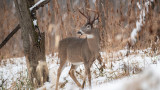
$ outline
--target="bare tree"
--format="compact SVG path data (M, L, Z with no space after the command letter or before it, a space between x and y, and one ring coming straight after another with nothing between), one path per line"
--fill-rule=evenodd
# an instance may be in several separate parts
M44 5L39 5L34 8L31 11L30 7L34 5L34 0L14 0L14 1L16 8L17 13L19 20L19 21L21 28L21 35L23 42L24 54L25 54L27 66L29 77L31 81L34 86L34 87L41 86L44 82L48 81L48 70L46 62L45 53L45 33L40 33L38 26L33 24L33 21L36 20L36 14L35 10L39 7ZM50 0L45 0L48 1Z

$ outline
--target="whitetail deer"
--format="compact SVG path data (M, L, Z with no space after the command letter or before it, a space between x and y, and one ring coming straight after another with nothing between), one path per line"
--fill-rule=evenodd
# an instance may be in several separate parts
M82 39L83 38L73 37L66 38L64 39L59 42L58 55L60 59L60 65L58 70L57 73L56 90L58 89L58 85L60 76L62 71L65 67L66 63L69 62L71 63L71 68L69 72L70 77L71 77L78 86L78 87L83 88L84 88L85 81L88 74L89 85L91 89L91 76L90 67L91 67L93 62L98 58L99 54L100 46L99 44L100 40L99 33L99 28L97 27L99 15L97 15L97 17L92 20L90 20L90 17L86 15L80 11L79 11L82 15L86 17L88 21L87 22L78 32L78 34L85 34L86 36L86 38ZM85 70L85 76L82 85L79 83L74 74L74 70L76 69L79 64L84 64Z

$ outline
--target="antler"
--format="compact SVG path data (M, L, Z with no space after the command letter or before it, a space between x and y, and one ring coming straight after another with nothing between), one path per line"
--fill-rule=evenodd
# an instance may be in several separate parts
M83 13L85 12L82 13L80 9L78 9L81 14L88 19L88 17Z
M85 17L87 18L88 22L90 22L90 16L84 14L84 9L82 13L81 11L82 10L78 9L81 14Z
M92 23L97 19L99 18L99 14L96 10L95 12L97 13L97 18L96 16L95 14L93 21L92 19L91 23Z
M91 17L87 14L86 16L84 13L84 8L83 11L82 13L80 9L78 9L81 14L85 17L87 18L88 22L92 23L97 19L99 18L99 14L98 11L97 11L90 9L87 8L85 9L96 13L97 14L97 18L95 14L95 16L93 20L91 20Z

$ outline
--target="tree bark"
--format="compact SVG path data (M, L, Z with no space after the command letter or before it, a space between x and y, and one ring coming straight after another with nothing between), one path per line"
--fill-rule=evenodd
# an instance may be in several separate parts
M99 8L100 16L102 20L102 26L105 30L106 29L105 24L106 26L105 19L106 21L105 16L104 13L105 15L105 11L102 9L105 8L105 3L106 5L105 0L100 0L99 3ZM102 4L103 4L103 5L102 6Z
M29 8L35 3L28 0L14 0L15 5L16 9L20 24L21 28L21 35L23 42L24 54L25 54L27 66L28 72L29 77L34 87L41 86L44 82L48 81L48 70L46 62L45 53L45 34L43 33L41 33L41 38L40 42L38 42L39 34L40 33L36 32L36 29L33 24L33 19L35 18L31 13L29 9Z

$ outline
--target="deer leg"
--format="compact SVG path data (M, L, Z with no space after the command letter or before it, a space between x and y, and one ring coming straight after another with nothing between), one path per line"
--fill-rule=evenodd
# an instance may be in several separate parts
M89 84L89 88L91 88L91 78L90 67L87 63L87 65L85 65L85 76L83 80L82 87L83 89L85 84L86 81L86 77L88 76Z
M82 88L83 89L86 82L86 76L87 74L85 70L85 75L83 79Z
M62 71L63 71L63 70L65 66L66 62L62 63L61 62L57 72L57 76L56 85L56 89L54 90L58 90L59 79Z
M74 81L77 85L79 87L81 87L81 85L76 78L74 74L74 73L76 66L74 65L72 65L70 70L69 73L70 76Z
M87 72L89 83L89 88L91 88L91 75L90 68L87 68Z

